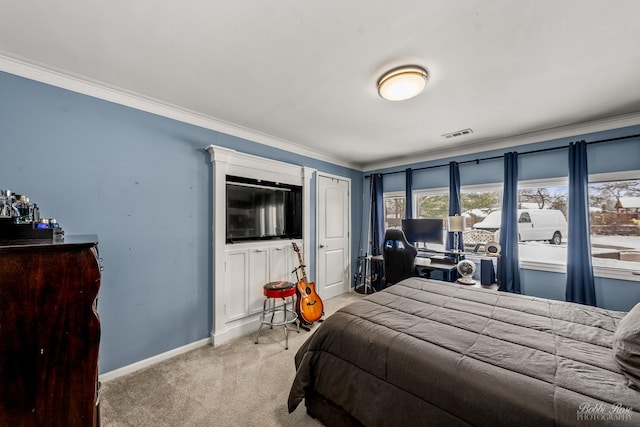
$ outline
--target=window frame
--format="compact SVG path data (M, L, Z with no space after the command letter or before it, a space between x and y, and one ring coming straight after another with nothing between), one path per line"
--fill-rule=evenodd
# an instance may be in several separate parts
M413 202L412 204L414 212L412 212L413 218L417 218L418 199L422 196L435 195L445 195L449 196L449 187L435 187L433 188L413 190L412 194ZM447 220L444 217L443 220Z
M385 227L387 220L386 222L387 217L386 212L386 199L391 199L404 198L406 199L406 195L405 191L391 191L389 192L383 192L383 201L385 208ZM405 201L405 210L406 208L406 200ZM388 227L391 228L396 228L394 227Z

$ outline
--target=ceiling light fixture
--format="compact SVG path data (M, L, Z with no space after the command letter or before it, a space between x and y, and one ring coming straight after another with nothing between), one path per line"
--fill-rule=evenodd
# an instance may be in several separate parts
M379 95L386 100L395 101L399 101L409 99L418 95L425 87L429 77L427 70L419 66L409 65L392 69L383 75L378 81L377 85Z

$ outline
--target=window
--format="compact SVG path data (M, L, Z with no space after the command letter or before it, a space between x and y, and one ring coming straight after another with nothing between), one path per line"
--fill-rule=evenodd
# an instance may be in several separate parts
M440 189L426 191L422 190L414 191L415 208L416 212L415 218L440 218L444 220L448 215L448 204L449 202L448 189ZM401 228L403 219L405 218L406 197L404 192L392 192L384 194L385 212L385 228ZM436 249L444 250L444 241L442 247L435 245L431 245ZM443 227L446 227L446 222L443 221Z
M388 193L384 195L385 217L385 229L390 228L401 228L401 220L405 218L405 194Z
M640 268L640 179L627 179L625 180L604 180L597 182L591 182L589 186L591 241L594 265L613 267L625 267Z
M593 175L589 184L589 203L591 234L591 249L594 268L639 269L640 262L640 180L619 179L611 178L605 180ZM568 189L565 183L559 181L540 185L522 184L519 190L519 208L524 209L559 211L567 218L568 208ZM530 240L521 237L520 254L521 261L559 263L566 263L566 243L569 238L568 232L564 232L557 240L550 238L548 229L547 234L534 236ZM534 231L536 226L535 218L531 219ZM524 224L519 224L519 231L526 233L520 229Z
M491 212L500 211L502 200L502 185L494 184L495 185L473 186L465 187L461 188L461 205L462 213L466 218L466 228L472 228L476 224L484 220Z
M415 192L416 204L416 218L423 218L446 219L449 211L449 189L435 189L437 190Z
M446 224L445 220L448 216L449 208L449 192L448 188L442 188L440 189L426 190L414 192L416 211L416 218L443 219L443 240L447 239ZM441 244L431 243L427 246L433 250L445 250L445 242L444 240Z
M628 280L628 276L616 276L619 271L640 270L640 178L640 171L625 173L591 175L589 183L591 239L594 270L598 276L619 277ZM519 183L518 196L520 244L519 251L520 260L526 268L564 272L568 234L567 226L568 202L568 187L566 177L550 180L534 180ZM461 191L461 206L467 229L476 228L498 233L494 237L499 238L500 215L502 199L502 183L477 186L462 186ZM446 218L448 214L449 200L448 188L414 190L416 218ZM405 192L385 193L385 227L399 227L405 215ZM540 212L548 217L540 218Z
M567 205L568 189L566 179L565 180L549 181L532 181L520 183L518 190L518 209L530 209L539 210L543 209L556 210L560 210L566 218L567 214Z
M448 215L449 198L448 189L428 190L430 191L420 190L414 191L416 218L440 218L444 220ZM385 228L401 228L401 220L405 218L405 209L406 205L404 192L384 193L385 215Z

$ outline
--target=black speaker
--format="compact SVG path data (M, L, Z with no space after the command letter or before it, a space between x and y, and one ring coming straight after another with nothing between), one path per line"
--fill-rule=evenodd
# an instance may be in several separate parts
M481 262L481 284L486 286L494 284L496 280L494 266L492 259L482 259Z

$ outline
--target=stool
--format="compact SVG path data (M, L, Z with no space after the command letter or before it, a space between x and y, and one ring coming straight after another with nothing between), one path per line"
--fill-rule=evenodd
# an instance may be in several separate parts
M269 325L271 329L275 326L284 326L285 349L288 349L288 330L287 325L291 323L296 323L298 333L300 329L298 317L294 309L296 289L295 284L283 281L266 283L263 288L263 292L266 298L263 304L263 310L260 319L261 323L256 336L255 343L257 344L260 333L264 325ZM278 298L283 299L283 304L278 306L276 303ZM289 297L290 309L286 304Z

